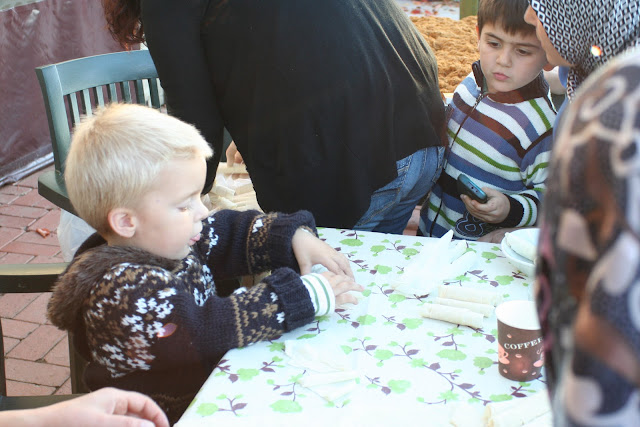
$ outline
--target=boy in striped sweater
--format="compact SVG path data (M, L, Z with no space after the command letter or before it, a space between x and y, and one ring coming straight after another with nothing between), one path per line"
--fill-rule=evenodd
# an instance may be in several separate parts
M457 239L499 241L503 234L500 229L531 226L536 223L539 206L544 189L552 141L552 129L556 114L549 95L549 87L541 71L548 66L545 53L535 34L535 28L524 21L524 14L528 6L527 0L481 0L478 12L478 30L480 60L472 64L472 71L457 88L447 111L448 158L443 173L422 207L420 229L423 235L440 237L452 228ZM456 180L460 174L465 174L488 195L488 200L483 204L459 193Z

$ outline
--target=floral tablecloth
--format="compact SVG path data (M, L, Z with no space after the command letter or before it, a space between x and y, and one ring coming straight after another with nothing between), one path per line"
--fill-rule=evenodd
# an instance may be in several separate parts
M480 415L488 403L518 399L545 391L545 376L528 383L513 382L500 376L497 369L497 325L495 315L484 319L483 327L478 329L420 317L420 310L433 296L409 297L396 292L392 287L410 261L424 248L435 243L436 239L334 229L319 229L320 236L348 257L359 283L365 287L364 297L358 305L347 305L329 316L317 318L315 322L288 333L276 340L259 343L227 353L213 372L179 422L178 426L243 424L289 425L293 422L312 424L357 425L423 421L429 425L448 425L451 417L461 411ZM353 391L330 403L310 390L299 385L297 381L309 373L304 369L289 365L284 343L288 340L301 340L327 350L333 349L349 357L358 373ZM532 279L512 268L496 244L468 242L468 248L476 253L476 260L472 267L442 284L496 290L506 299L531 299Z

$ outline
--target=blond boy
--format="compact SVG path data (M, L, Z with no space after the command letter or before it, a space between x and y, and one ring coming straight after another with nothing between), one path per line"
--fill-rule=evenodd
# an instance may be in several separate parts
M48 316L56 326L73 332L77 345L89 362L84 379L91 390L107 386L142 392L154 398L175 423L226 350L271 338L312 321L316 315L329 314L337 303L356 301L347 291L363 289L354 282L348 260L316 237L313 217L305 210L288 215L256 212L221 211L210 216L199 198L206 174L206 159L213 153L195 128L170 116L140 105L111 105L84 121L75 131L64 174L70 198L80 217L98 231L80 247L66 272L60 278L49 305ZM269 270L273 272L250 290L220 280ZM321 275L309 273L313 264L322 264L330 270Z

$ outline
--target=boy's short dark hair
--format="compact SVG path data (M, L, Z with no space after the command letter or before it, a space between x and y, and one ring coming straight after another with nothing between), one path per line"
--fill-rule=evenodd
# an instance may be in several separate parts
M535 33L535 27L525 22L524 15L529 5L528 0L480 0L477 16L478 28L480 35L485 24L492 24L501 26L508 34L520 34L527 35L531 33Z

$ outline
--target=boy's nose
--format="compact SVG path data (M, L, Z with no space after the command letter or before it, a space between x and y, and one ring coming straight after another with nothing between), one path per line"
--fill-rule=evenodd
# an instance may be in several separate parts
M499 65L504 66L510 66L511 64L511 56L510 52L506 49L503 49L499 55L496 61Z
M200 198L198 198L195 210L195 214L196 218L197 221L201 221L203 219L208 216L209 210Z

